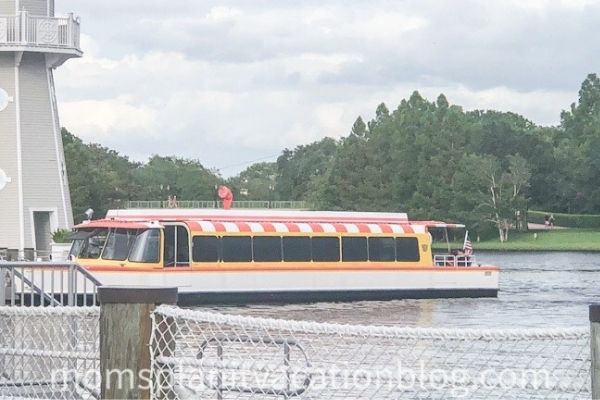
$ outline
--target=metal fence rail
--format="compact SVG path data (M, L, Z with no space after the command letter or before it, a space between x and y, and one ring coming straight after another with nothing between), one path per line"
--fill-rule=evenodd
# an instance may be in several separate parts
M0 261L0 305L39 306L58 306L93 305L97 303L97 291L101 283L83 267L73 263L7 262Z

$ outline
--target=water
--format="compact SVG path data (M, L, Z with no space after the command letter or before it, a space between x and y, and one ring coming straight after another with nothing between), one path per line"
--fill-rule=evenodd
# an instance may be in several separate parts
M285 305L253 305L241 307L211 307L220 312L275 318L356 324L457 328L462 327L551 327L588 326L588 304L600 301L600 254L590 253L486 253L478 252L478 262L501 266L500 291L498 299L450 299L428 300L402 300L381 302L325 303Z

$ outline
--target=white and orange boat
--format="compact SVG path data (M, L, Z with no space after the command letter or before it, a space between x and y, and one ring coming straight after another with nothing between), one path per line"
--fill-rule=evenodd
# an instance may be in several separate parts
M495 266L479 265L472 256L433 255L431 230L459 228L464 226L436 221L410 221L405 213L324 212L257 210L231 210L147 209L147 210L110 210L105 219L90 221L77 225L71 255L104 285L131 285L178 286L182 303L225 303L375 300L409 298L497 297L500 270Z

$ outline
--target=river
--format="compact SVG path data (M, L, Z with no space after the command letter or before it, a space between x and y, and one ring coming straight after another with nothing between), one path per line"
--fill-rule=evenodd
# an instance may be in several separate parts
M559 252L511 253L480 252L476 255L479 263L496 265L501 268L499 297L492 299L401 300L380 302L324 303L284 305L256 305L229 307L211 307L217 312L287 319L356 324L457 328L462 327L549 327L586 326L588 322L588 304L600 301L600 254Z

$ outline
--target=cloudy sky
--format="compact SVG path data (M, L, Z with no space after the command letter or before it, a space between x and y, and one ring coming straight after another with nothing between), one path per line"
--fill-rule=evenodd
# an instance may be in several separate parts
M253 160L274 160L281 150L329 136L346 136L356 116L372 118L376 105L383 101L392 109L415 89L431 99L444 92L451 102L469 109L488 108L517 112L542 125L558 124L560 111L576 100L579 86L588 72L600 72L600 1L584 0L367 0L252 0L56 0L59 12L73 11L82 17L82 42L85 58L68 62L56 74L62 124L86 141L98 142L140 161L152 154L174 155L202 160L206 166L220 169L224 176L235 174Z

